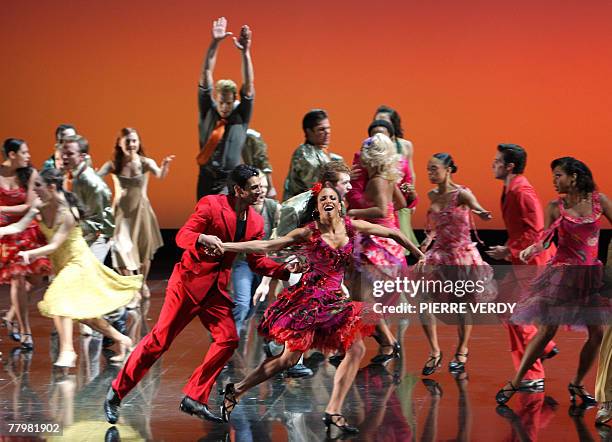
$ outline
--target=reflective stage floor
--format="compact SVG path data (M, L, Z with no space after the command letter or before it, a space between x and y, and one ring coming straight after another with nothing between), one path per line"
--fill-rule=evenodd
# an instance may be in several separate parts
M209 337L198 321L192 322L139 386L123 402L120 421L114 428L105 422L102 407L104 396L119 367L108 362L111 352L102 348L101 339L95 336L80 336L75 326L75 347L79 355L77 366L66 374L51 369L58 348L51 321L38 315L36 303L42 295L39 290L32 297L30 308L35 348L31 353L19 349L3 328L0 349L3 354L0 373L0 440L42 440L45 436L17 436L14 424L58 423L64 432L57 440L87 440L226 441L315 441L327 439L321 417L331 390L335 368L316 353L305 360L314 371L314 377L298 379L276 377L248 393L233 413L231 425L204 422L178 411L182 386L208 349ZM368 351L343 409L350 423L359 426L360 434L352 440L369 441L403 441L472 440L476 441L537 440L546 441L605 440L608 427L596 428L594 424L595 409L571 408L566 388L574 372L584 333L560 331L556 340L562 353L545 364L548 374L545 393L519 393L509 402L510 408L497 410L493 395L512 374L507 335L503 326L474 326L466 375L454 378L446 368L455 348L456 327L441 326L439 332L444 355L443 368L424 382L420 372L429 352L420 326L395 323L392 329L402 335L402 358L394 360L385 367L368 364L378 350L374 339L366 339ZM228 367L219 378L219 385L238 379L263 358L261 338L254 333L257 317L249 325L249 332ZM152 299L130 313L131 336L143 336L154 324L163 300L164 281L152 281ZM0 292L0 309L8 309L8 291L4 285ZM595 370L586 378L586 388L593 393ZM218 411L219 395L214 393L210 405L214 412Z

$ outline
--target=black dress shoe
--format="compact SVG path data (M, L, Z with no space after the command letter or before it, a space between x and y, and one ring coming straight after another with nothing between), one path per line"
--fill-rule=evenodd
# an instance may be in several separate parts
M194 415L202 419L210 421L217 423L223 423L223 420L219 417L215 415L208 409L207 405L199 402L187 396L185 396L182 400L179 407L180 410L190 415Z
M118 421L119 415L119 410L121 401L117 394L111 386L108 391L106 397L104 404L104 409L107 421L112 424L114 424Z

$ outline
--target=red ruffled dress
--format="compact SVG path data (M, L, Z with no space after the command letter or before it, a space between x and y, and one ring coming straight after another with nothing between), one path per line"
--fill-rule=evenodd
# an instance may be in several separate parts
M41 257L34 260L29 264L25 264L22 259L17 256L18 252L32 249L40 247L46 244L46 241L36 222L34 220L29 227L21 233L0 237L0 283L10 283L11 279L17 276L40 275L47 275L51 273L51 266L50 262L47 258ZM0 205L5 206L14 206L24 204L26 200L26 190L22 188L8 190L0 187ZM0 226L6 226L14 223L20 220L23 215L11 215L0 213Z
M278 296L277 300L268 307L258 328L259 332L268 339L273 340L280 344L286 343L288 350L302 352L315 348L324 352L335 351L347 352L356 338L372 335L374 328L374 321L366 320L366 312L364 303L352 301L342 292L341 286L346 268L352 258L355 232L349 219L345 219L348 241L344 246L334 249L322 239L320 232L314 222L305 226L313 232L307 243L303 245L303 250L310 265L310 269L304 273L299 283L286 289Z

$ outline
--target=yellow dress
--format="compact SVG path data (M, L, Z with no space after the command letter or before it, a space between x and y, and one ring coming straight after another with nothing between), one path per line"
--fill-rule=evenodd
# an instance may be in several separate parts
M81 227L76 225L69 233L66 239L50 257L54 269L55 277L45 293L42 301L38 303L39 310L43 316L60 316L78 319L98 318L128 304L142 285L142 275L122 276L100 263L90 250L82 235ZM61 222L53 228L47 227L44 222L40 222L40 229L50 242ZM65 212L63 216L72 216L69 212Z

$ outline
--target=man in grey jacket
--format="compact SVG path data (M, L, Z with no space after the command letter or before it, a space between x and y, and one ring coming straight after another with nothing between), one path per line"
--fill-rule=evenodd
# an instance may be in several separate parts
M62 147L62 157L63 167L66 174L65 189L74 192L86 213L81 221L81 226L85 240L98 260L104 261L110 249L110 243L114 230L114 218L111 207L111 191L101 177L98 176L93 168L88 166L86 159L89 149L89 145L86 139L79 135L74 135L63 138Z

